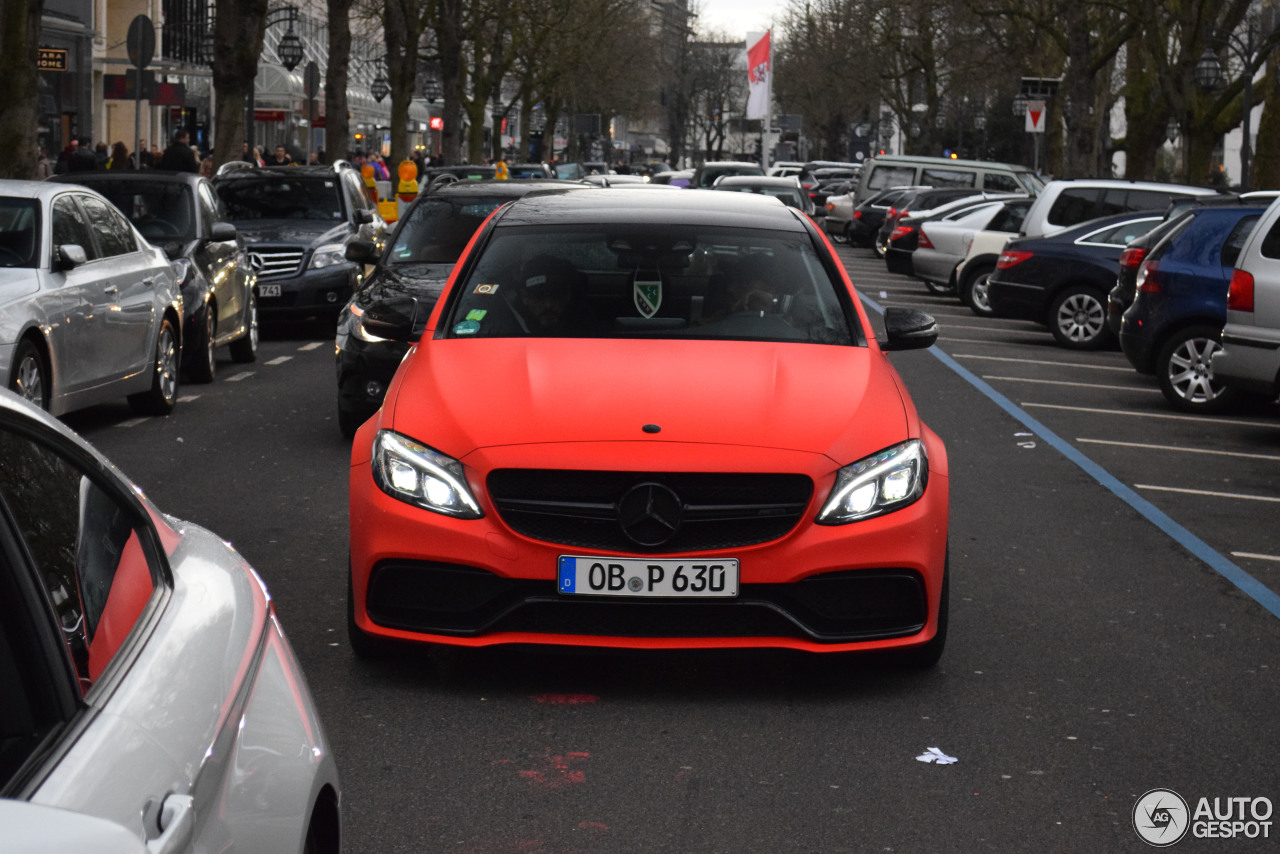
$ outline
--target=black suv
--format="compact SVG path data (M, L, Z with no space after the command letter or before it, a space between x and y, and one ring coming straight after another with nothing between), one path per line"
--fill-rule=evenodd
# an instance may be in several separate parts
M591 190L590 184L550 180L469 180L452 183L418 199L399 222L381 258L372 244L355 242L349 255L357 262L378 264L339 315L336 338L339 427L348 438L380 407L387 388L409 345L403 342L387 340L366 332L361 321L366 312L382 304L412 298L415 302L414 321L419 328L424 325L442 291L456 261L481 224L501 204L529 195Z
M247 248L257 279L259 308L264 319L300 319L316 316L336 317L360 280L363 266L346 259L347 245L355 239L381 244L385 225L357 170L344 160L329 166L286 166L222 170L213 182Z
M258 320L253 271L245 251L209 180L196 174L179 172L114 170L70 173L50 180L84 185L102 194L128 217L144 238L167 253L179 281L184 307L182 364L192 382L211 383L215 372L215 348L230 344L230 354L236 362L254 362L258 345Z

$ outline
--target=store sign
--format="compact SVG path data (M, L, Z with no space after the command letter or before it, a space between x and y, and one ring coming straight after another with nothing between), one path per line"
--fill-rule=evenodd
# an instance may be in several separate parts
M256 122L284 122L286 119L286 110L262 109L255 109L254 116Z
M170 83L157 80L154 72L146 71L142 77L141 99L150 101L153 106L183 106L185 102L185 85L180 83ZM135 86L138 71L131 69L125 74L103 74L103 97L107 100L136 100Z
M64 49L39 48L37 58L37 70L44 71L66 72L68 68L68 51Z

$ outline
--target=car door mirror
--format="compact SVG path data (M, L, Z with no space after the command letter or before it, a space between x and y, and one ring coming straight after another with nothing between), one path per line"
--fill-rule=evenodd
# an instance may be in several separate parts
M376 263L380 256L375 243L371 241L355 239L346 244L345 257L348 261L363 264L371 264Z
M899 307L886 307L884 314L884 324L886 338L877 342L883 351L897 351L928 348L936 342L938 331L935 319L930 315L919 310Z
M354 220L357 225L369 224L373 222L373 212L368 209L357 209L354 216Z
M235 241L237 237L237 229L232 223L223 221L217 221L212 224L210 235L210 239L214 242L228 242Z
M60 244L55 249L55 267L57 271L69 270L87 263L88 257L83 246L76 244Z
M369 307L361 318L361 324L368 333L386 339L405 342L411 342L420 337L420 332L415 332L415 322L419 308L418 299L407 296L399 296L380 301Z

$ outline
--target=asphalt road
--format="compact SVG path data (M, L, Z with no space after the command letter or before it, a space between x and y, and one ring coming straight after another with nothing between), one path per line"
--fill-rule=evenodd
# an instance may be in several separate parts
M353 658L345 639L346 479L349 449L336 428L332 338L310 328L268 337L254 366L219 361L215 384L190 387L169 419L135 419L124 405L97 407L64 419L107 454L167 512L205 525L233 543L262 574L307 673L340 765L347 852L474 852L478 854L577 854L581 852L1099 852L1148 850L1131 825L1135 801L1150 789L1169 788L1187 799L1280 798L1280 772L1271 753L1280 694L1280 619L1267 604L1280 588L1280 408L1272 403L1217 419L1175 418L1149 379L1133 374L1119 352L1070 354L1034 325L982 319L884 268L867 250L841 250L852 276L872 303L927 306L943 329L938 348L892 355L925 418L948 444L951 470L952 621L947 651L931 673L903 673L872 664L773 654L576 654L494 651L366 663ZM1275 851L1277 825L1266 840L1184 838L1176 851ZM1253 582L1253 596L1224 576L1232 566ZM917 761L935 746L955 763Z

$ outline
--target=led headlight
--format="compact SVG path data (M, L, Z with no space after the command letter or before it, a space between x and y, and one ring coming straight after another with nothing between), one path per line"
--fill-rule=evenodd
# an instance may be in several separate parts
M384 430L379 432L373 447L372 460L373 477L379 488L392 497L430 511L465 519L481 518L483 514L467 485L462 465L458 461L396 433Z
M360 340L371 343L382 342L389 340L385 338L377 336L367 331L364 326L362 320L365 313L363 309L357 306L353 300L347 307L349 310L351 318L351 331Z
M924 445L918 440L910 440L875 454L843 468L838 472L835 486L816 520L819 524L840 525L888 513L911 504L923 494L928 477L928 463Z
M347 262L346 261L344 244L327 244L317 248L313 254L309 265L311 269L321 269Z
M190 259L184 258L180 258L169 261L176 279L180 286L185 285L192 270L192 265Z

